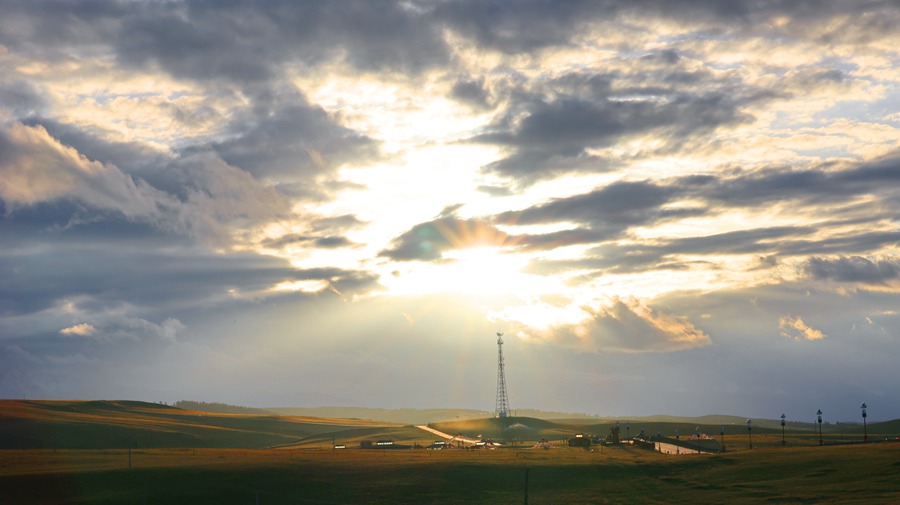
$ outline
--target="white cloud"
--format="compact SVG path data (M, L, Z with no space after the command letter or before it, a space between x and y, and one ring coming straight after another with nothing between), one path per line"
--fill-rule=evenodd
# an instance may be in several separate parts
M60 334L64 336L70 336L91 337L97 334L97 329L90 324L86 323L82 323L76 325L65 328L59 331Z
M177 341L177 335L187 327L177 319L173 318L166 319L160 323L155 323L139 317L130 317L116 312L98 313L93 316L94 324L82 323L59 330L59 334L65 337L80 337L106 343L127 340L137 341L147 339L155 339L170 343ZM81 310L82 315L87 313Z
M815 341L824 339L826 336L823 332L809 326L798 316L784 316L779 319L779 327L781 331L781 335L787 338L798 340Z

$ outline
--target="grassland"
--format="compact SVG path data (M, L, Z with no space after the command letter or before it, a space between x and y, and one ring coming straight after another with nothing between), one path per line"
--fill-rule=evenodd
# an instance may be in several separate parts
M590 451L566 447L563 440L575 432L603 434L613 423L587 424L554 422L527 418L467 420L434 425L443 432L498 438L514 432L501 450L364 450L355 448L361 440L391 439L403 444L428 444L434 437L413 426L338 419L216 415L135 402L50 402L4 401L0 403L0 435L6 448L0 452L0 503L49 504L320 504L523 503L527 487L528 504L680 503L836 503L859 504L900 503L900 443L883 441L897 429L896 422L870 426L870 439L880 443L860 444L853 426L822 430L827 445L819 447L816 426L794 426L786 432L787 445L782 447L780 425L754 427L752 451L745 428L729 425L728 452L721 454L665 455L628 445L596 446ZM680 422L645 427L648 432L672 433L677 425L685 435L697 429L717 434L719 426ZM531 448L536 437L553 440L550 450ZM102 441L112 436L115 443L121 439L137 441L130 447ZM350 449L332 450L332 440L349 445ZM690 450L695 441L671 439ZM23 440L44 445L24 448ZM715 447L719 440L701 441Z
M897 480L900 475L900 445L883 444L764 449L711 456L667 456L626 446L612 446L590 452L578 449L469 451L309 450L286 450L151 449L132 452L132 469L127 469L127 450L7 451L0 467L0 494L6 503L78 504L148 503L185 504L317 504L523 503L525 492L525 476L528 471L529 504L669 503L674 504L731 503L826 503L871 504L900 502Z

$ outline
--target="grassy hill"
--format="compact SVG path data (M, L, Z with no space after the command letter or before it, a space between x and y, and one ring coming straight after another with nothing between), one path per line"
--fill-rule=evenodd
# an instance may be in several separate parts
M284 407L282 408L270 408L264 409L270 413L278 415L360 419L385 422L407 424L423 424L450 419L470 419L490 417L493 413L483 411L464 409L394 409L343 407Z
M180 447L213 448L259 448L296 443L308 437L360 426L377 427L392 427L392 423L380 423L356 420L288 416L223 414L186 410L159 404L130 401L62 401L40 400L0 400L0 449L51 448L93 449L134 447L147 448Z

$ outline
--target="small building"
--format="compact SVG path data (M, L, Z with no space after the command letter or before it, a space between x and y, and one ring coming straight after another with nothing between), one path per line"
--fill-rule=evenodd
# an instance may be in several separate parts
M568 447L578 447L582 448L589 449L591 445L591 439L582 435L583 434L579 434L572 438L568 439Z

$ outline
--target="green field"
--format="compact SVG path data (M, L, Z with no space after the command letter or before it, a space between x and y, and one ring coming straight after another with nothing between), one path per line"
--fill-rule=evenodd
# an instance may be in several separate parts
M50 402L0 401L0 436L6 448L0 451L0 503L31 504L320 504L523 503L540 504L669 503L699 504L708 503L900 503L900 443L893 441L896 422L870 425L870 444L862 444L854 426L823 428L824 446L819 447L817 425L790 426L783 447L778 422L754 422L753 451L743 426L726 426L728 453L667 455L625 444L595 446L590 450L568 448L563 440L575 433L605 434L614 423L584 424L523 418L467 420L433 425L444 432L501 439L512 434L498 450L359 450L359 441L389 439L409 445L430 443L435 437L413 426L338 419L219 415L135 402ZM700 431L718 435L719 425L703 424L681 420L644 427L650 434ZM690 453L697 441L667 437ZM533 441L544 437L552 441L549 449L533 448ZM720 440L700 440L704 451L720 446ZM348 445L348 449L332 450L332 440ZM630 428L633 436L641 427L637 423Z

